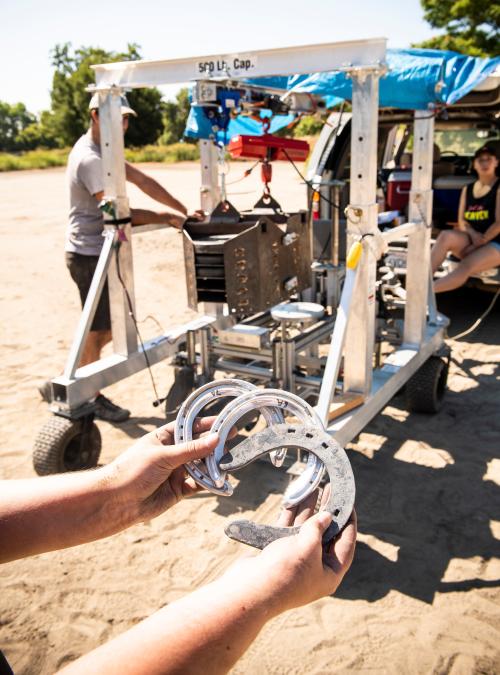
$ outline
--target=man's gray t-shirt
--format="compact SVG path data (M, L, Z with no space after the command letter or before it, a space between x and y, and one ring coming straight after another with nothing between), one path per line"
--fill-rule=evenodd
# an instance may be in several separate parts
M66 239L65 251L90 256L99 256L103 243L103 216L98 207L98 203L94 195L103 191L102 160L99 146L93 141L90 130L76 142L69 155L66 175L69 187L70 199L70 211Z

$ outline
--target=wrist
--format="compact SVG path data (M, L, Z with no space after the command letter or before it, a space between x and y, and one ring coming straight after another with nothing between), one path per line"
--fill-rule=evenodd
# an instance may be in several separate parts
M236 596L240 596L246 605L263 606L270 619L293 607L293 603L290 602L292 594L287 587L287 571L283 569L275 569L264 563L261 557L262 553L256 556L250 556L239 560L227 570L225 574L218 580L226 593L226 589Z
M108 465L101 467L93 472L96 477L96 489L100 494L101 509L97 518L100 529L99 537L110 536L141 521L137 500L130 499L130 491L126 481L122 474L119 463L115 460Z
M252 572L242 571L238 562L234 569L230 568L224 575L214 582L217 592L221 594L236 607L240 606L244 612L250 611L260 614L265 623L279 615L288 608L276 588L262 572L257 564ZM251 565L256 562L257 558L253 557L240 562L250 563Z

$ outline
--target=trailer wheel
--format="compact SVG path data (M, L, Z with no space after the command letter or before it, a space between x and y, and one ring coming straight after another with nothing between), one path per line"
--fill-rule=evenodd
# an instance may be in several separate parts
M431 356L410 379L406 385L406 397L407 409L412 412L429 413L437 413L442 406L448 375L448 363L438 356Z
M167 395L165 405L165 417L167 422L175 420L181 406L184 401L194 389L194 371L192 367L183 365L185 366L176 366L174 372L174 381Z
M45 475L87 469L97 466L101 450L101 435L97 426L91 421L85 419L73 420L57 416L53 416L42 428L35 441L33 455L33 464L37 475Z

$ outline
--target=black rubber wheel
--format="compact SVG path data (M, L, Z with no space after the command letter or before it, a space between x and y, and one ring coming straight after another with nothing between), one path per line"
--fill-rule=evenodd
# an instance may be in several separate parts
M174 372L174 381L167 395L165 405L165 418L167 422L175 420L182 404L187 397L191 394L194 389L194 371L192 367L188 366L176 366Z
M406 403L408 411L424 413L437 413L442 406L443 400L445 393L448 374L448 363L438 356L431 356L419 369L406 384Z
M85 420L73 420L53 415L50 420L42 427L34 443L33 460L34 469L38 475L46 475L93 468L97 466L101 450L101 435L97 426L92 422Z

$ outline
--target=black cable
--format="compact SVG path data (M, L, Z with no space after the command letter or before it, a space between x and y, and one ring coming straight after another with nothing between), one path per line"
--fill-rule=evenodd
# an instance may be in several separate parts
M283 148L283 152L287 158L287 159L292 165L300 177L304 182L312 191L317 193L321 199L322 199L334 208L340 210L340 205L334 202L323 195L322 195L320 190L316 189L316 188L312 182L307 180L300 171L294 162L290 157L285 149Z
M322 250L321 251L318 257L318 260L321 259L326 252L327 249L330 244L331 240L331 230L330 230L327 238Z
M120 259L119 252L120 254L121 243L117 241L116 252L117 275L126 297L129 310L129 315L132 319L136 332L138 338L144 354L146 364L150 377L154 393L156 398L153 402L153 407L158 407L166 398L160 399L158 394L151 368L151 365L139 330L138 325L133 309L133 307L129 293L121 275L120 264Z

